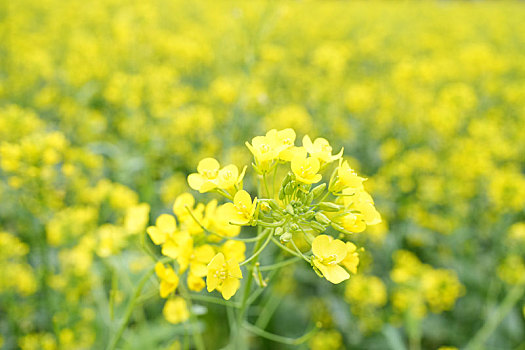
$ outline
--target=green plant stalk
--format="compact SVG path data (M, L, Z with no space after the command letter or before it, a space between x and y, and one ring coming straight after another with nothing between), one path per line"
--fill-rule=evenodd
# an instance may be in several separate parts
M195 346L198 350L205 350L205 346L203 338L201 333L198 329L198 321L192 307L192 301L188 291L182 282L179 286L179 290L182 296L186 301L188 308L190 316L191 328L192 335L194 340Z
M483 345L505 317L521 298L525 291L525 281L521 281L523 282L513 287L491 317L489 317L482 327L469 342L465 348L467 350L472 350L481 349Z
M109 350L114 350L118 344L119 341L128 323L134 308L139 297L145 285L149 279L153 274L155 269L153 265L144 275L139 282L127 306L124 316L120 325L117 331L109 343L106 349Z
M241 305L237 317L235 336L234 338L237 344L240 340L241 333L240 331L242 327L244 320L246 311L248 306L249 306L248 301L253 280L253 276L252 272L255 267L255 265L258 261L258 253L251 263L247 270L248 274L241 301ZM256 243L253 249L254 253L259 251L259 249L263 243L264 234L259 234L260 238ZM272 233L271 231L268 233L269 237L272 237ZM259 231L261 228L259 225ZM233 348L239 348L237 346Z

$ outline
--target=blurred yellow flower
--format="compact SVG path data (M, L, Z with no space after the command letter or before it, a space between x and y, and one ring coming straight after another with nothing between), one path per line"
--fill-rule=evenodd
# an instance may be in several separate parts
M184 322L189 319L190 315L186 301L181 297L177 296L166 301L163 310L163 314L166 320L172 324L176 324Z
M160 285L160 297L164 298L168 297L171 293L175 291L179 283L179 279L174 270L170 267L165 267L160 261L155 266L155 271L157 275L161 280Z
M199 163L197 167L198 173L193 173L189 175L187 179L189 185L192 189L197 190L202 193L207 192L214 189L218 187L217 179L219 175L220 165L216 159L212 158L203 158Z
M151 226L147 228L147 232L152 241L157 245L162 244L166 242L167 238L175 232L177 228L175 219L172 215L166 214L162 214L157 218L155 226Z

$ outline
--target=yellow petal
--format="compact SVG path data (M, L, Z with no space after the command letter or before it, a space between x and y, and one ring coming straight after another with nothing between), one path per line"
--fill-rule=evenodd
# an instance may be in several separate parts
M203 158L199 163L197 167L197 171L201 174L205 174L207 172L216 172L219 170L220 166L219 162L216 159L212 158Z
M205 264L196 262L192 262L190 265L190 274L194 275L198 277L203 277L207 275L207 267Z
M187 181L190 187L195 190L200 190L206 180L203 176L197 173L193 173L189 175L188 176Z
M153 242L154 244L158 245L163 244L166 240L167 237L166 233L162 232L155 226L150 226L146 230L150 238Z
M155 272L156 274L161 280L164 279L165 273L165 269L164 265L160 262L157 262L155 266Z
M240 286L240 282L238 279L234 278L227 278L224 282L222 286L222 295L225 300L229 300L236 292L239 288Z
M221 253L219 253L215 255L210 262L207 267L208 269L208 271L213 270L221 270L223 267L225 263L225 258L223 254Z
M189 289L196 292L200 292L206 285L206 284L202 278L194 275L190 273L189 272L187 280L187 284Z
M242 272L238 263L234 261L228 261L227 264L228 275L231 277L237 278L238 279L242 279Z
M337 284L349 278L350 276L346 270L342 267L338 265L330 265L316 264L316 265L322 273L325 278L330 282L334 284Z
M172 258L175 259L178 257L179 251L177 245L172 240L168 240L167 242L163 244L162 249L162 254L164 255Z
M163 214L158 217L156 221L156 225L160 231L161 231L167 234L173 233L176 229L176 222L175 218L171 215L167 214Z
M220 282L219 278L216 277L208 272L207 279L206 278L207 291L210 292L211 292L217 288Z
M214 256L215 252L212 246L206 244L199 247L194 250L195 260L199 262L204 264L208 264Z
M330 242L334 239L330 236L326 235L319 235L313 240L312 245L312 251L315 256L319 258L324 258L329 255L330 255Z

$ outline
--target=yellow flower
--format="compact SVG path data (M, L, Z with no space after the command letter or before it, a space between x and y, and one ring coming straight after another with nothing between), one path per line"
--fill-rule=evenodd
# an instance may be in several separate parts
M147 228L147 232L153 242L157 245L163 244L166 240L168 236L173 234L176 229L176 222L175 218L171 215L167 214L162 214L157 218L155 226L151 226Z
M254 198L253 203L249 194L249 193L243 190L239 190L234 197L233 203L227 203L219 208L220 214L227 219L229 223L240 225L246 225L251 221L255 211L257 204L257 197Z
M191 270L188 274L187 281L188 288L193 291L200 292L206 285L204 279L201 277L196 276L191 273Z
M203 221L203 225L211 231L219 234L224 236L231 237L237 236L240 232L241 228L239 226L230 224L227 217L223 214L229 210L223 206L217 207L217 200L211 200L206 206L205 212L205 216ZM219 241L223 238L215 235L212 235L208 237L214 241Z
M207 272L207 266L215 254L213 247L207 244L205 244L194 249L188 249L189 253L185 251L177 261L184 260L183 262L179 263L183 272L189 264L190 269L190 273L198 277L202 277L206 276Z
M221 189L229 190L233 188L237 185L241 183L244 177L247 167L245 166L242 171L240 175L238 169L235 165L227 165L219 171L217 182L217 186Z
M180 255L184 253L188 250L192 251L191 250L193 246L193 240L191 236L187 231L181 231L174 234L170 235L162 246L162 254L166 256L170 257L174 259L179 259Z
M193 211L193 208L195 204L195 200L192 194L188 193L184 193L176 197L173 207L173 211L177 217L180 221L184 220L184 218L190 216L188 210Z
M348 213L342 217L337 219L337 222L341 224L344 228L345 230L356 233L364 231L366 227L366 223L363 219L363 215L362 215L358 213Z
M357 251L357 247L352 243L350 242L346 242L347 251L347 255L346 256L341 262L342 265L349 271L354 274L358 273L357 272L357 267L359 264L359 255Z
M203 158L199 163L197 167L198 173L193 173L189 175L187 179L189 185L192 189L197 190L202 193L212 190L218 186L217 181L219 174L220 165L218 161L213 158Z
M188 308L185 300L181 297L176 297L168 300L165 304L163 311L164 316L167 321L173 324L177 324L186 321L190 316Z
M320 164L318 159L311 157L307 158L301 157L295 157L291 163L291 168L293 172L299 181L307 184L311 184L319 182L322 178L322 174L317 174L320 168Z
M150 208L149 204L145 203L141 203L141 204L131 207L127 209L125 218L124 219L124 226L129 233L135 234L143 231L147 224L149 220L149 216Z
M236 292L240 286L240 279L242 279L242 273L238 263L232 260L226 261L223 253L218 253L211 261L208 265L207 270L207 281L206 279L208 293L218 288L220 288L222 295L225 300L229 300Z
M222 245L221 251L224 255L226 260L233 260L239 262L244 261L245 257L246 246L244 242L232 240L228 240Z
M174 291L175 291L177 287L179 282L179 278L171 267L165 267L162 263L158 262L155 266L155 271L157 275L161 280L160 285L160 297L165 298Z
M348 161L343 162L341 158L340 160L338 170L338 175L340 186L344 188L363 189L362 183L367 179L359 176L357 174L349 165Z
M358 211L362 215L363 219L367 225L374 225L378 224L382 221L379 213L376 209L372 197L363 189L356 191L354 189L348 188L343 191L344 197L344 201L345 207Z
M302 140L303 146L307 151L311 157L318 159L321 164L325 164L341 158L344 150L344 148L336 155L332 155L332 148L327 140L323 138L319 138L315 139L313 143L312 142L308 135L305 135Z
M265 136L257 136L253 138L251 144L246 141L246 145L255 158L256 165L258 166L261 171L265 171L269 170L271 162L278 159L280 152L289 146L284 146L284 144L279 142L277 135L277 131L275 129L271 129Z
M312 244L312 249L314 256L312 260L314 265L323 275L327 280L335 284L342 282L350 277L347 271L342 267L337 264L341 263L347 255L348 248L343 241L335 239L335 241L331 236L325 235L319 235L314 240Z

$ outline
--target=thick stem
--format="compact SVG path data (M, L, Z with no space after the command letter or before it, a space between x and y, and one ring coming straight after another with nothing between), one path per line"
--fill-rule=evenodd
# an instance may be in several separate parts
M521 298L525 291L525 280L520 284L514 286L494 313L489 318L488 316L486 323L482 327L469 342L465 348L467 350L481 349L493 332L499 325L504 318Z

